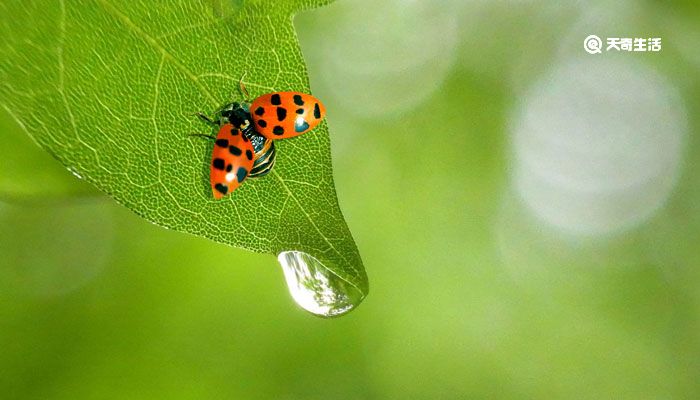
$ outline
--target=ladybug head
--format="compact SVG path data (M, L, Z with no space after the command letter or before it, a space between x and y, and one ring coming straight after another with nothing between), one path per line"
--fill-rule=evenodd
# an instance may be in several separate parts
M224 106L218 111L219 123L222 125L229 123L240 129L245 133L252 129L251 117L249 112L249 108L247 104L233 102Z

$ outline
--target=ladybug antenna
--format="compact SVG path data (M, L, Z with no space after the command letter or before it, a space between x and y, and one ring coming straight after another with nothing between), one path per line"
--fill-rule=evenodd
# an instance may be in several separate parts
M247 71L245 71L241 77L239 81L239 88L241 92L245 97L246 102L250 102L250 95L243 81L247 73Z

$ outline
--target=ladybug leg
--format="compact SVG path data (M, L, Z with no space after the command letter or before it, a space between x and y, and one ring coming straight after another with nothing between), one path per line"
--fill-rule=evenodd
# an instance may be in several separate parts
M217 127L219 124L215 122L208 117L202 113L196 113L196 116L206 123L212 126Z
M247 73L247 72L248 71L244 72L239 81L239 89L244 96L247 103L251 102L250 101L250 95L243 81Z
M202 137L213 140L216 140L216 137L212 135L202 134L196 133L192 133L187 136L196 137Z

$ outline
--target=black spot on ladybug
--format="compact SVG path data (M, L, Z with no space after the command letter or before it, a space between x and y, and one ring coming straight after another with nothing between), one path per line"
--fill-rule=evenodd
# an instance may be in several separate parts
M305 105L304 104L304 102L301 96L302 95L294 95L293 98L294 103L299 106Z
M230 133L233 136L237 136L239 134L239 130L232 127Z
M273 133L276 135L283 135L284 133L284 128L280 126L275 126L273 129Z
M277 107L276 112L278 121L282 121L286 118L287 112L287 110L283 107Z
M270 99L272 105L281 105L281 99L279 94L273 94Z
M255 115L260 116L264 115L265 109L262 107L258 107L255 111Z
M295 131L298 132L302 132L306 131L309 127L309 124L305 121L307 120L299 119L295 122Z
M215 143L216 143L216 145L223 148L228 147L229 143L230 142L226 139L217 139Z
M264 120L258 120L257 123L260 127L265 128L267 125L266 121Z
M241 149L236 146L232 145L230 146L229 147L229 151L232 155L236 156L240 156L242 153Z
M247 151L246 149L246 156L248 160L252 160L253 156L253 155L252 151L248 149Z
M228 164L226 167L226 172L231 172L231 171L233 167L233 165L232 164Z
M219 170L224 170L225 168L225 162L223 159L219 158L215 158L212 163L213 167Z
M219 192L225 195L228 191L228 186L224 184L218 183L215 185L215 189Z
M302 108L300 108L296 110L296 114L302 115L303 113L304 115L305 110Z
M318 103L315 103L314 108L314 116L317 120L318 119L321 117L321 113L320 108Z
M243 182L246 178L248 174L248 171L243 167L239 167L236 173L237 179L239 183Z

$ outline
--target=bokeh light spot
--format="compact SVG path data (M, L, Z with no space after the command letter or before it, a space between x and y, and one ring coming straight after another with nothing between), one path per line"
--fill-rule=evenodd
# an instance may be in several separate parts
M675 88L656 72L638 62L622 59L588 57L570 60L557 66L532 87L520 103L512 124L514 158L513 183L522 199L540 220L562 230L579 234L603 234L631 227L643 222L664 204L675 184L681 162L681 151L687 123L683 105Z

